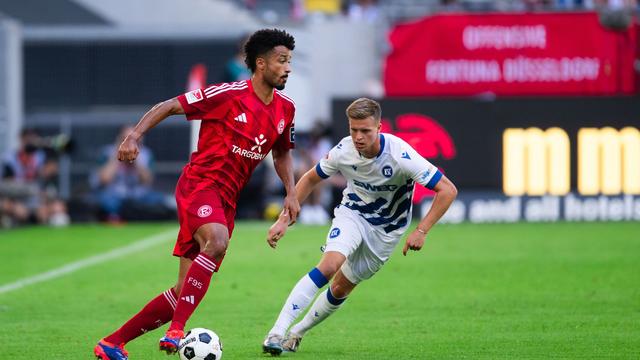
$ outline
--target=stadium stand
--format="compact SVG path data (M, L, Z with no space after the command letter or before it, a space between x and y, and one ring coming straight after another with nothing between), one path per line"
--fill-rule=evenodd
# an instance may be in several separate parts
M15 19L28 26L68 26L109 25L109 22L103 17L83 6L77 4L76 2L68 0L52 0L44 2L36 0L24 0L20 1L4 1L0 3L0 12L11 18ZM33 11L37 8L42 11Z

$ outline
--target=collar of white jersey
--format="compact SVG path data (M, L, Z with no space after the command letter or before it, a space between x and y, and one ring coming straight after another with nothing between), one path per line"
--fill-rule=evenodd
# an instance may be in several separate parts
M383 153L385 145L385 138L381 132L380 135L380 148L379 152L376 157L377 158L379 158L382 153Z
M376 158L367 158L370 159L370 160L379 158L382 153L383 153L385 144L385 138L381 132L379 136L380 138L380 149L378 153L375 157ZM359 154L360 158L366 158L363 154L358 151L358 156Z

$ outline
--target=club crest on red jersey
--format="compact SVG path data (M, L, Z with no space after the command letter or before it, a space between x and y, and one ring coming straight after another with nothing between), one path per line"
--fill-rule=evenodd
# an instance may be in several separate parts
M197 212L197 215L202 218L207 217L212 214L212 207L209 205L204 205L200 207Z
M283 120L282 118L278 124L277 128L278 134L282 134L284 130L285 124L284 118Z

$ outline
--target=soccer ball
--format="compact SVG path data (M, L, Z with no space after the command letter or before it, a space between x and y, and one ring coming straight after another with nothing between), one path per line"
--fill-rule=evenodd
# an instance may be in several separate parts
M178 351L181 360L220 360L222 356L222 345L218 336L216 333L210 330L202 328L194 328L186 333L179 343Z

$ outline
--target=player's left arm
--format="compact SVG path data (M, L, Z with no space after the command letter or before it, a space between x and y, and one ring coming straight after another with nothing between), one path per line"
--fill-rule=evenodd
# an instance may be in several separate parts
M290 149L281 149L274 147L272 150L274 165L276 172L282 181L286 191L286 194L283 205L283 212L287 213L290 218L290 224L293 224L296 220L300 209L300 205L297 198L294 175L293 174L293 161Z
M430 230L435 224L445 213L457 196L457 187L445 176L443 174L438 182L433 188L436 194L429 210L425 216L420 221L416 228L408 236L403 249L403 255L406 255L407 251L410 250L418 251L423 247L426 236Z

